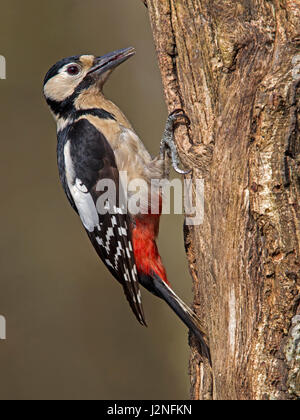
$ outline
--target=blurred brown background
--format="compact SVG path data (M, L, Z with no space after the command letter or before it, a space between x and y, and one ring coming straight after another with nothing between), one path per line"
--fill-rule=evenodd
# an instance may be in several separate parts
M121 107L153 154L157 153L166 117L166 111L147 12L140 0L62 0L58 1L18 0L1 0L0 53L7 59L7 80L0 80L1 158L1 170L0 313L7 318L7 341L0 341L0 399L183 399L189 396L187 330L164 303L144 292L144 302L149 328L140 327L131 312L119 284L111 278L89 243L77 217L69 205L59 184L56 163L56 127L42 96L42 80L49 67L59 59L71 55L85 53L101 54L127 46L135 46L138 54L115 72L106 88L106 94ZM191 281L188 274L182 238L182 216L164 216L160 236L160 249L174 288L189 303L191 299Z

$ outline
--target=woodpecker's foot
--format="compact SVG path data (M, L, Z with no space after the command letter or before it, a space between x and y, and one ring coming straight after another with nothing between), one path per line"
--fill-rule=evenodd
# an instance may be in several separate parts
M169 115L167 121L162 141L161 142L160 153L161 159L164 159L166 151L171 159L173 168L177 173L182 174L187 174L191 172L191 170L186 171L179 168L180 161L177 149L174 138L174 134L176 122L180 120L184 120L185 124L190 125L190 120L182 109L176 109Z

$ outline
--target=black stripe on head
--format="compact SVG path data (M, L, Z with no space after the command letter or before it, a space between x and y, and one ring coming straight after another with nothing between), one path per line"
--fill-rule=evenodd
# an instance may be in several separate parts
M81 55L77 55L77 56L68 57L61 60L51 67L49 71L47 73L44 79L44 87L48 81L53 77L59 73L59 70L67 64L70 63L79 62L80 56Z
M88 88L93 84L94 84L94 79L90 76L86 76L77 87L73 93L73 94L68 97L62 101L59 102L48 98L46 98L47 103L53 112L58 118L63 117L65 117L71 113L76 111L74 106L74 102L79 95L82 91L87 89Z
M90 115L95 116L101 119L107 119L116 120L116 117L111 113L103 109L93 108L90 109L85 109L76 111L74 120L75 119L77 119L85 115Z

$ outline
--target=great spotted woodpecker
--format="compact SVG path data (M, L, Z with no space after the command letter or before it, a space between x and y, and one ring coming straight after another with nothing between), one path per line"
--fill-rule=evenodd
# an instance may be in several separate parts
M127 48L99 57L88 55L75 56L61 60L50 69L44 78L44 95L57 123L57 131L58 145L57 150L59 174L64 190L71 205L78 214L96 251L110 272L121 284L134 314L142 325L146 325L140 290L140 284L167 303L198 338L208 356L206 334L201 322L194 312L174 293L168 282L165 270L155 242L158 234L160 214L153 214L147 209L139 214L131 214L121 204L117 193L115 203L105 202L106 211L99 210L97 203L103 192L96 187L100 179L108 179L114 182L117 192L121 186L120 172L126 172L129 182L136 178L142 178L150 186L151 180L164 178L171 155L173 166L178 172L185 173L178 168L179 161L174 140L174 123L180 118L188 119L180 109L168 117L159 157L152 158L126 118L117 106L107 99L102 93L103 87L111 72L121 63L135 54L134 48ZM149 189L143 193L148 204Z

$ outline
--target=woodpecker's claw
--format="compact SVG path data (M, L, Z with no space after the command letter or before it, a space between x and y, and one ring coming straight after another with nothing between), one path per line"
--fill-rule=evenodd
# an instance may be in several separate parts
M187 170L187 171L180 169L178 165L179 165L180 161L176 145L174 139L174 132L176 123L180 118L184 119L186 124L190 126L190 120L189 118L182 109L177 109L173 111L173 112L169 114L167 121L165 130L163 138L161 142L160 154L162 159L164 159L166 150L168 149L168 153L172 161L172 165L175 171L180 174L185 175L191 172L191 170Z
M190 126L191 122L189 118L183 109L179 108L177 109L176 109L169 114L169 118L172 118L176 123L176 120L180 118L184 118L186 122L187 125Z

